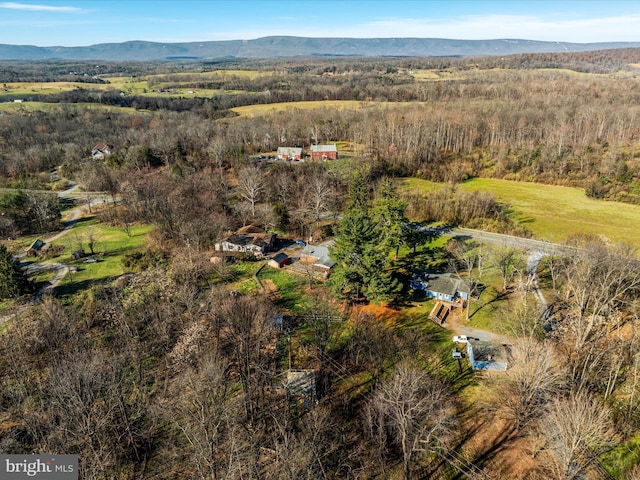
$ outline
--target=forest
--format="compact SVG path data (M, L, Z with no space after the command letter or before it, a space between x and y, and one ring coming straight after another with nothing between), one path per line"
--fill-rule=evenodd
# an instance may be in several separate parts
M0 452L78 454L81 479L237 478L640 479L640 264L635 239L621 243L606 240L606 217L600 230L576 234L535 239L529 223L495 192L464 190L465 181L481 178L550 185L583 189L582 203L640 208L640 49L474 58L310 58L161 62L0 62ZM439 304L418 288L421 272L454 274L468 284L468 297L446 322L432 320ZM498 372L473 370L465 345L451 343L452 335L469 331L492 339L506 354L508 369ZM532 263L531 247L521 248L455 233L462 226L553 245ZM221 252L221 244L252 228L275 239L270 252ZM315 145L337 145L337 160L279 160L279 147L297 147L308 153ZM326 245L333 261L330 275L321 275L304 257L313 245ZM283 269L268 266L277 251L295 260ZM433 187L421 190L405 187L411 178Z

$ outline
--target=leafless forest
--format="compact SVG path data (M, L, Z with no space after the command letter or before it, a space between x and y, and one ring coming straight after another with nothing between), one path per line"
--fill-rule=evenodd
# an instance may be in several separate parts
M545 310L531 293L521 253L454 241L435 247L392 230L407 211L415 221L472 226L481 217L502 233L530 235L491 194L462 194L454 185L475 176L581 187L593 198L640 205L640 50L630 50L470 59L291 59L213 64L104 64L82 87L60 94L22 94L24 110L0 111L0 179L3 187L23 190L25 197L1 196L0 236L5 240L54 231L60 226L58 207L46 207L55 195L28 193L43 190L53 169L88 192L105 192L114 201L95 206L99 223L128 230L136 224L155 225L144 249L122 255L129 273L111 281L77 286L73 294L51 294L0 327L0 453L78 453L82 479L213 479L428 478L521 479L640 478L640 260L631 245L608 245L595 238L575 238L573 254L547 256L537 269L549 303ZM251 223L286 238L329 238L346 231L355 205L369 215L387 248L377 262L393 274L392 299L383 305L305 277L291 288L292 304L282 286L278 297L231 288L250 276L238 264L210 263L213 247L229 232ZM478 375L451 362L451 336L411 311L406 285L411 268L425 264L456 270L480 286L489 269L499 273L498 293L510 299L510 366L506 372ZM230 91L207 98L163 97L92 88L106 74L149 75L148 90L174 82L184 88L212 88ZM0 82L78 81L69 71L88 71L96 65L0 63ZM276 162L269 158L279 147L338 143L342 159L332 162ZM397 193L390 185L399 177L415 177L450 184L438 194L419 198ZM326 105L244 116L230 109L240 106L323 100ZM314 393L289 388L286 370L315 371ZM91 148L102 141L114 146L114 153L101 161L91 159ZM223 68L230 74L204 80L199 72ZM296 323L284 327L273 320L282 311ZM358 108L339 106L338 100L359 100ZM437 78L420 78L416 71L437 71ZM254 70L265 75L242 76L236 70ZM29 102L46 102L46 108L27 109Z

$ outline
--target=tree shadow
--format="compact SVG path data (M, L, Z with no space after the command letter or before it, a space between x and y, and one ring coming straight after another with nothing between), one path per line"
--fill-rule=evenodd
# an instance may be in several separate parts
M84 291L94 286L110 284L119 278L121 276L116 276L105 277L97 280L95 279L90 279L79 281L64 280L63 282L52 289L52 291L56 296L61 297L69 296L79 292Z
M491 306L496 303L504 299L509 296L511 292L507 291L503 291L505 292L500 292L490 300L485 302L481 304L469 315L469 319L473 318L474 315L486 307Z

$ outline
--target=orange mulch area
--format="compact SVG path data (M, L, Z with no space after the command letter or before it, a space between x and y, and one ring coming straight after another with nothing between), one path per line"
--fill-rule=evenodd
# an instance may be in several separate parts
M379 305L369 304L356 307L355 314L359 313L371 315L378 319L388 327L392 327L397 324L401 316L401 312L397 309L392 308L385 305Z

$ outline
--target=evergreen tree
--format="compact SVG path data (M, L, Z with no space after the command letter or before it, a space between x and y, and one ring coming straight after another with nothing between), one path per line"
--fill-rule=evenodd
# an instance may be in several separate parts
M347 209L341 221L332 254L337 264L332 275L332 283L338 293L350 299L357 300L362 296L371 301L389 301L400 291L401 286L388 269L389 242L385 240L379 225L373 217L369 207L368 190L364 177L360 174L356 174L350 185L347 203Z
M403 242L404 237L403 232L404 227L408 222L404 214L406 207L406 203L400 199L394 186L388 177L384 177L380 182L378 192L373 211L374 219L378 230L380 234L380 239L385 245L387 249L395 249L395 258L397 259L400 246Z
M14 258L10 253L4 244L0 244L0 299L15 298L24 293L28 293L32 291L32 285L20 267L19 260Z

